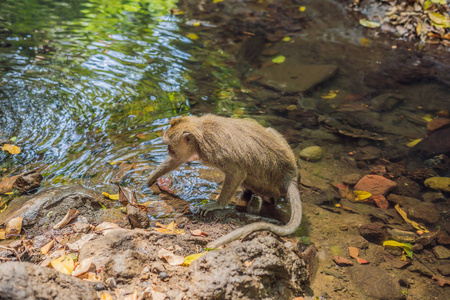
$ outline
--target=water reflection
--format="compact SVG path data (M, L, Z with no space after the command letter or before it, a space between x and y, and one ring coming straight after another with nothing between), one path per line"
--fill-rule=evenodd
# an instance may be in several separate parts
M186 63L190 58L191 41L180 32L177 19L168 15L171 8L175 6L174 1L66 1L62 2L29 0L25 1L6 1L0 12L1 43L0 52L0 136L8 138L17 137L15 143L22 148L22 154L12 157L0 152L0 167L8 169L46 165L44 185L51 186L73 183L80 183L91 188L113 192L111 181L121 170L114 162L121 161L125 164L137 164L120 181L135 188L140 188L149 172L148 165L156 164L164 159L166 152L160 137L167 125L169 118L189 110L189 104L182 91L191 88ZM180 170L180 174L194 172L198 169L194 163L194 168L190 167Z

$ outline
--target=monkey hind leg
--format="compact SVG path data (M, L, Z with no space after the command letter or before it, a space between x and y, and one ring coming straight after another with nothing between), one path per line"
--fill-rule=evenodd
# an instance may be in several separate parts
M249 204L252 199L253 193L252 191L248 189L244 189L241 193L237 204L236 206L236 210L240 212L246 212Z

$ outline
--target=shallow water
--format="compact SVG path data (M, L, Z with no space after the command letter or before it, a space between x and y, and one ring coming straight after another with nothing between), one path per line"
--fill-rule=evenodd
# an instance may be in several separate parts
M394 40L386 40L361 27L348 25L354 20L343 19L346 8L330 0L325 10L323 3L311 4L301 25L304 30L282 33L293 38L289 43L275 42L273 47L297 64L333 64L339 66L339 74L330 81L308 92L293 96L245 82L244 78L255 69L264 70L264 64L252 64L243 71L242 63L237 58L242 39L224 38L227 26L216 27L207 13L202 13L194 4L184 1L182 6L188 13L184 15L172 15L169 9L178 7L175 1L101 1L18 1L7 0L0 5L0 136L6 138L18 137L14 143L23 151L14 157L0 151L0 168L7 175L45 165L43 186L54 186L78 183L95 190L117 193L116 183L141 191L140 202L153 198L144 182L152 169L167 156L161 137L171 118L180 114L214 112L237 117L255 117L264 124L276 127L284 134L291 124L265 122L267 116L287 116L272 109L287 97L295 97L294 102L304 99L313 99L314 104L310 110L318 114L335 117L337 107L348 104L355 106L365 105L372 96L386 92L400 93L408 99L401 108L421 117L427 113L448 109L450 101L449 79L443 64L433 54L408 55L407 46L398 46L404 50L394 51L391 47ZM206 199L212 199L220 181L213 176L197 176L205 168L195 162L172 173L174 190L195 205ZM396 136L392 143L422 136L424 129L404 120L384 130ZM393 80L388 77L402 67L414 69L424 61L435 63L427 76L416 76L410 81ZM378 123L388 123L399 111L390 111L382 114ZM331 90L339 90L340 99L330 100L320 97ZM295 146L302 144L297 130L287 139ZM232 10L223 8L222 16L232 20L239 7ZM264 3L245 7L260 12L268 8ZM270 56L263 53L259 60L270 61ZM203 16L200 26L193 20ZM298 130L306 125L298 123Z

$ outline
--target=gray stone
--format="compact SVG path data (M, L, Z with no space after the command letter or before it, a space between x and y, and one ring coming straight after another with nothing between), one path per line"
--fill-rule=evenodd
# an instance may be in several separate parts
M39 266L24 262L7 262L0 264L0 299L19 300L50 299L83 300L98 299L97 294L92 284L71 276L63 274L53 269Z
M390 93L386 93L378 96L370 100L370 108L376 111L389 111L396 106L406 98L402 95L394 94Z
M312 146L305 148L299 152L299 157L307 161L310 161L315 162L320 160L323 156L323 150L321 147L317 146Z
M450 276L450 264L443 264L445 265L441 265L437 267L438 271L443 275L446 276Z
M261 84L280 91L287 94L300 93L305 92L326 81L333 77L337 72L338 68L334 65L300 65L290 62L288 57L285 63L281 64L276 64L266 68L264 71L263 76L259 81ZM261 75L257 72L255 72L254 76Z
M440 245L433 247L433 252L439 260L440 259L446 259L450 258L450 250L444 246Z
M406 231L395 229L388 229L388 232L392 240L393 240L404 243L414 243L417 239L419 237L416 233L408 231Z
M343 176L342 178L342 182L345 184L351 185L355 185L362 177L362 175L357 173L351 173L353 174L348 174Z
M418 204L413 206L408 209L408 216L412 219L419 222L423 222L429 224L434 224L438 222L440 218L440 214L439 210L437 210L434 204L429 202L422 202Z
M367 266L357 265L348 269L353 287L358 293L376 299L402 299L404 298L397 280L396 280L386 271L380 268L372 266Z
M105 206L110 207L112 203L105 201L100 194L77 185L66 186L45 190L34 196L26 196L15 199L11 202L8 210L0 215L0 225L7 223L11 219L19 216L23 218L22 222L23 226L28 226L36 224L39 226L45 225L52 226L61 220L71 208L76 208L92 222L94 218L93 213L93 207L100 209L99 201ZM48 214L51 210L52 214Z

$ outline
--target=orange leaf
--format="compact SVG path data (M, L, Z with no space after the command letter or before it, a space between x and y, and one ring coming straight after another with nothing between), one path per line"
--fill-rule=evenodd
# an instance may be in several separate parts
M192 230L191 233L193 236L205 236L205 237L209 235L203 231L199 229L195 229L197 230Z
M357 260L359 264L369 264L369 261L365 260L361 258L357 257L356 260Z
M351 257L356 259L358 256L358 249L354 247L348 247L349 251L349 253Z
M5 144L0 148L4 151L8 151L8 152L13 155L18 154L21 152L20 148L14 145L10 144Z

